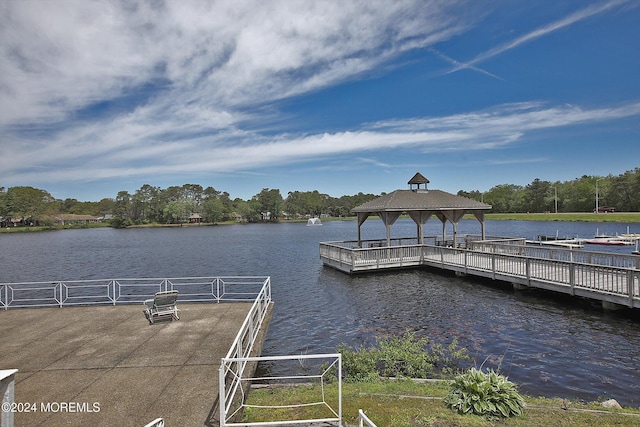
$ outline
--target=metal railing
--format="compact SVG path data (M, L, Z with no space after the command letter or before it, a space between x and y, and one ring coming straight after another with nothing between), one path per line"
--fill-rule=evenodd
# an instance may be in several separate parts
M162 418L158 418L143 426L146 427L165 427L164 419Z
M0 412L0 427L13 427L14 423L14 412L20 412L22 408L16 406L15 399L15 375L18 371L18 369L5 369L0 371L0 398L2 409ZM20 403L20 405L24 405L24 403Z
M267 278L261 291L255 299L253 304L227 354L221 361L219 372L219 415L221 427L232 426L277 425L295 424L313 422L341 422L342 417L341 354L325 354L263 357L253 356L254 346L268 312L271 302L270 278ZM309 403L302 406L321 406L328 411L328 416L320 418L300 420L287 420L270 423L266 422L254 423L243 423L235 420L247 406L246 399L249 387L253 381L280 381L284 379L288 381L315 380L321 385L322 392L320 401ZM255 371L256 363L263 362L290 361L304 365L304 361L324 360L329 362L322 366L321 374L289 375L255 378L247 373ZM338 388L337 408L332 407L326 397L325 390L329 378L333 379L333 374L337 377L334 382ZM292 405L284 405L280 404L270 406L271 409L292 407Z
M369 419L363 411L362 409L359 409L359 413L358 417L359 423L359 427L377 427L375 423Z
M220 427L277 426L302 424L306 425L318 423L337 423L341 426L342 418L342 389L341 354L319 354L284 356L246 357L228 357L223 359L220 369ZM289 387L295 385L311 385L316 392L315 399L312 395L304 402L287 402L280 400L271 405L261 405L249 404L246 399L249 387L254 381L269 382L270 387L280 385ZM237 368L243 368L251 363L281 363L292 362L294 366L290 371L303 371L303 374L275 375L256 378L245 374ZM247 408L261 412L262 422L244 422L235 419ZM277 415L272 414L274 410L279 411Z
M266 278L262 288L255 299L244 321L225 358L223 358L219 370L219 393L220 423L222 427L231 416L227 415L232 412L232 405L237 402L238 394L243 392L241 387L243 378L252 352L263 323L267 315L271 302L271 291L270 278Z
M156 292L178 290L180 294L180 302L212 302L253 300L270 278L257 276L219 276L213 277L149 278L94 279L86 280L34 282L0 283L0 308L49 307L60 307L76 305L110 305L142 303L146 299L152 297Z

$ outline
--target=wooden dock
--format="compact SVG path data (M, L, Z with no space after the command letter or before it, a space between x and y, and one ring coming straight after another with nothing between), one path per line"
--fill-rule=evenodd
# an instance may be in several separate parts
M402 268L429 267L452 271L461 274L479 276L509 282L517 286L533 287L601 301L606 308L628 307L640 309L640 257L633 255L628 256L597 252L577 251L559 247L545 247L526 245L524 239L507 239L491 241L479 241L469 240L454 247L441 245L434 240L427 244L407 244L412 239L397 239L396 246L382 246L379 241L353 241L320 243L320 257L324 264L350 274Z

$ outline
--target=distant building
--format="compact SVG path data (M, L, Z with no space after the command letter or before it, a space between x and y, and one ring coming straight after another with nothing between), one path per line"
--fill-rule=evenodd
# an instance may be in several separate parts
M59 214L54 217L56 223L61 225L76 224L80 224L95 223L100 222L102 218L97 216L88 215L70 214Z

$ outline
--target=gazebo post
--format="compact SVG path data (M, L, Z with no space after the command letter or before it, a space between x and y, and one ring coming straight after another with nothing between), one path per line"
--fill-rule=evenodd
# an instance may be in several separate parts
M368 217L371 214L367 212L358 212L357 214L358 228L358 247L362 247L361 236L361 226Z
M412 220L416 223L417 229L417 240L418 244L424 244L424 225L428 220L432 213L428 211L420 211L409 211L407 212Z
M417 239L419 244L424 244L424 224L432 214L442 221L442 236L443 244L446 240L446 222L449 221L453 224L454 244L457 239L457 224L463 217L465 213L473 213L481 223L483 239L485 238L484 217L484 212L489 211L492 206L464 197L455 195L438 190L428 190L426 184L430 181L418 172L409 182L409 190L397 190L379 197L354 208L352 212L358 214L358 245L362 246L361 233L361 227L364 221L371 215L378 215L385 224L387 245L391 246L391 227L403 212L408 214L417 225Z
M485 213L481 211L477 211L479 212L474 212L474 215L481 225L481 236L482 240L485 240L486 238L485 223L484 218L485 220Z

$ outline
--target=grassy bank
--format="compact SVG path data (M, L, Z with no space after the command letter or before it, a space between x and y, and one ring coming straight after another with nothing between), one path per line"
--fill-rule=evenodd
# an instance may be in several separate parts
M103 228L110 227L110 224L107 222L103 222L99 223L77 224L73 224L50 226L26 226L12 227L0 228L0 233L26 233L31 232L50 231L70 229L78 229L99 228Z
M496 421L488 421L482 417L471 415L460 415L445 407L442 400L449 390L448 382L427 382L421 383L406 381L386 381L375 383L344 383L342 407L343 411L343 420L350 425L357 425L358 410L363 409L369 418L379 426L409 427L438 426L493 426L497 425L510 426L575 426L598 425L635 426L640 425L640 409L606 409L599 403L566 402L561 399L556 399L525 397L527 406L522 416ZM322 389L318 386L305 385L292 387L252 389L248 398L248 403L254 405L309 403L321 399ZM253 422L274 420L316 418L331 416L325 406L313 406L301 408L281 410L250 408L244 409L245 422ZM331 384L324 387L326 403L337 409L337 385Z
M640 213L635 212L629 213L625 212L617 213L601 213L597 214L591 213L505 213L491 213L486 215L486 219L497 220L512 220L535 221L560 221L583 222L603 222L626 223L640 223Z

